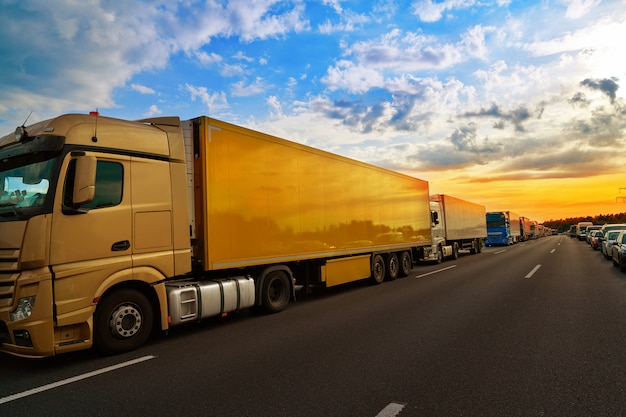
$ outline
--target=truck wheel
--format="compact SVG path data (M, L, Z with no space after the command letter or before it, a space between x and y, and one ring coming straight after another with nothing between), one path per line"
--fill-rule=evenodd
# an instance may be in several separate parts
M275 271L270 273L266 276L263 284L262 297L262 306L265 312L270 313L276 313L285 309L289 303L291 291L290 290L289 277L282 271Z
M472 243L472 248L471 246L470 253L473 254L477 254L481 252L482 250L482 246L480 240L481 239L474 239Z
M399 275L400 267L397 255L394 253L388 254L387 261L386 276L387 280L392 281L396 279Z
M412 267L412 263L410 253L406 251L401 253L400 258L400 275L401 277L405 277L409 275L411 271Z
M385 277L385 263L381 255L375 255L373 259L371 280L374 284L378 284L382 283Z
M454 242L452 248L452 257L454 260L458 259L459 255L459 247L457 242Z
M134 289L126 288L113 292L100 302L96 310L94 320L94 337L96 347L105 354L115 354L133 350L144 344L150 335L153 327L153 313L151 304L144 294Z
M442 263L444 258L443 254L443 250L441 246L439 246L437 250L437 256L436 263L438 264Z

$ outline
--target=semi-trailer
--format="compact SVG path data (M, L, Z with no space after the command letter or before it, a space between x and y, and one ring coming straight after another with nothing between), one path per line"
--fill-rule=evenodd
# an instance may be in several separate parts
M423 253L422 260L441 262L447 257L458 258L460 250L469 250L471 254L476 254L482 251L483 242L487 235L485 206L443 194L435 194L430 196L431 228L432 244L428 247L422 247Z
M496 212L489 212L486 214L487 232L488 236L486 242L487 245L511 245L520 241L521 239L521 233L520 216L513 212L509 211L500 211Z
M532 222L529 218L522 216L520 216L520 236L522 241L526 241L530 239L532 230L531 229Z
M71 114L16 128L15 134L0 138L0 351L19 356L42 357L96 347L108 355L134 349L145 343L152 332L256 306L270 313L282 311L295 296L297 288L330 287L368 278L375 284L409 274L413 264L431 244L431 221L428 182L266 134L203 116L181 121L177 116L130 121L91 115Z
M576 228L576 237L580 240L586 240L586 236L588 227L593 226L593 223L589 221L585 221L577 223Z

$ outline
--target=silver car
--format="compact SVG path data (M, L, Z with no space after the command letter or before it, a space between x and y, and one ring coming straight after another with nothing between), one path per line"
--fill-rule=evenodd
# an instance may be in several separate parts
M607 260L612 260L612 246L615 241L621 230L612 230L607 232L606 233L601 244L601 249L602 253Z
M611 247L612 253L612 260L614 266L619 267L622 272L626 272L626 230L621 230L615 240L615 241Z

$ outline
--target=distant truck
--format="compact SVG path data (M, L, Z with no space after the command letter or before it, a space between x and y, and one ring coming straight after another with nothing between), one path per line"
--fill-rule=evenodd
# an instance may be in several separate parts
M568 232L567 232L571 239L576 237L577 226L575 225L570 225L570 228Z
M282 311L295 296L295 288L328 287L369 278L374 284L408 275L414 262L431 246L431 220L428 182L204 116L182 122L177 116L132 121L73 113L19 128L0 142L0 351L26 357L44 357L96 346L107 355L134 349L143 344L154 330L164 331L173 326L256 306L270 313ZM483 232L473 219L464 224L440 207L433 221L454 231L447 243L480 251L479 240ZM468 229L468 234L458 236L452 228Z
M473 255L482 252L483 240L487 237L486 216L485 206L443 194L436 194L430 196L431 226L432 243L430 247L423 247L424 253L422 260L441 262L447 257L458 258L460 250L469 250Z
M532 230L531 229L532 221L526 217L520 216L520 235L521 241L526 241L530 239Z
M490 212L486 213L487 235L486 245L511 245L517 243L521 240L521 235L520 216L514 212L508 211L501 211L497 212Z
M576 236L579 240L583 241L586 240L587 230L588 226L593 226L593 223L589 221L584 221L586 222L581 222L577 223L576 228Z

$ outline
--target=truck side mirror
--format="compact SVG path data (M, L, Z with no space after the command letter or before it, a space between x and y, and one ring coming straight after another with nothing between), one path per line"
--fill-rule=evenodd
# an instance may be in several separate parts
M436 225L439 224L438 216L438 212L433 211L432 213L431 211L431 222Z
M97 161L96 157L83 155L78 157L76 160L76 168L74 180L73 195L73 199L72 203L77 206L91 202L94 199L95 193L96 171Z

